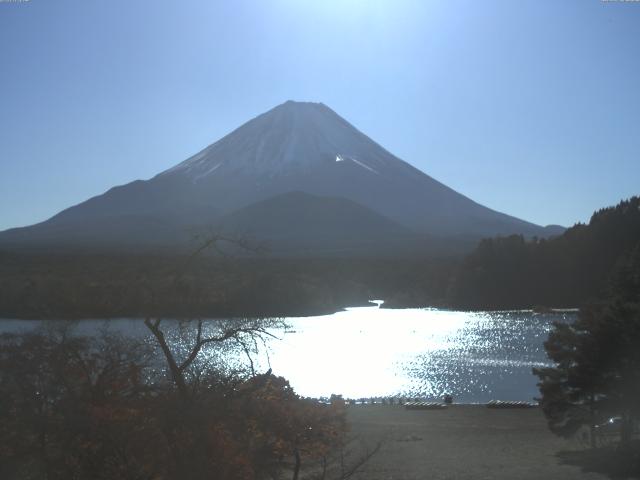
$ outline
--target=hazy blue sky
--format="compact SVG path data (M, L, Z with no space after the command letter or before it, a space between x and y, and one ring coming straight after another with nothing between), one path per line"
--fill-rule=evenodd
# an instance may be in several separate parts
M256 0L250 1L172 0L32 0L19 3L0 2L0 229L34 223L118 184L151 176L174 165L256 115L288 99L322 101L392 152L479 203L540 224L557 223L568 225L587 220L593 210L640 192L640 2L603 2L598 0L412 1L388 0Z

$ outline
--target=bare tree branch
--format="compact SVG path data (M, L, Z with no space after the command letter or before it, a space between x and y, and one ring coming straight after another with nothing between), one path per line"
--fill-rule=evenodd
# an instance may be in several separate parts
M180 393L184 398L188 397L187 382L185 378L185 371L191 366L205 346L212 344L221 344L229 340L235 339L242 347L247 355L248 350L242 339L242 335L249 335L255 341L256 337L260 337L264 342L264 337L278 338L268 331L261 321L242 322L238 325L230 325L220 324L220 334L216 335L205 336L203 319L198 320L196 330L195 340L185 359L180 364L176 359L175 353L171 349L160 326L161 318L153 318L147 317L144 322L156 339L167 361L168 366L174 381ZM184 276L190 264L207 249L212 249L222 256L227 255L220 247L220 243L228 243L243 250L257 252L260 248L253 247L245 238L227 236L216 233L210 233L200 245L191 253L182 266L176 272L172 282L175 287ZM252 371L254 365L250 359Z
M159 327L160 323L160 319L152 320L150 318L146 318L144 322L147 327L152 333L156 339L165 357L175 384L181 396L186 399L188 396L188 391L185 379L175 360L174 356L166 341L164 334Z

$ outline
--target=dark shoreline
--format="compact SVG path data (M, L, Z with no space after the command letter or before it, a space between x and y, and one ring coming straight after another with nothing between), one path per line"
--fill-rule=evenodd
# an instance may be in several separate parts
M211 316L205 315L186 317L177 316L175 317L164 315L161 317L179 320L188 320L198 318L203 318L207 320L218 320L234 318L302 318L324 316L330 315L344 311L349 308L373 307L377 304L370 302L351 304L339 308L322 310L311 312L299 313L265 314L257 315L253 314L224 316L222 315ZM418 309L428 309L457 312L490 313L532 313L536 315L570 313L578 313L580 308L553 308L543 312L536 312L531 308L495 310L469 309L459 309L443 307L427 306L399 306L385 307L384 304L377 307L382 309L391 310ZM99 316L91 317L87 316L79 317L67 317L57 316L52 318L51 316L43 317L27 317L25 318L0 316L0 321L23 321L27 322L50 321L105 321L123 319L143 319L147 317L143 315L121 315L117 316Z

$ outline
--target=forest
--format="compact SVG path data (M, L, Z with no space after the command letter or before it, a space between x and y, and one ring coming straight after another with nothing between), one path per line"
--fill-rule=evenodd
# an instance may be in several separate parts
M464 259L453 275L447 297L449 305L459 309L490 310L544 307L551 308L580 307L590 299L600 296L604 293L614 272L640 244L640 197L633 197L614 206L598 210L592 216L588 224L576 224L561 235L550 239L526 239L520 236L486 239L482 240L475 250Z
M219 257L201 254L195 261L183 255L86 254L82 255L14 252L0 253L0 316L5 318L50 319L136 317L160 313L166 317L178 318L240 316L304 316L331 313L349 306L366 305L370 299L386 299L392 306L421 306L425 304L443 304L446 291L446 280L450 275L454 262L448 259L416 258L366 258L348 259L314 258Z
M467 256L434 257L423 255L358 258L281 258L265 255L217 255L204 251L198 256L152 252L141 254L104 252L50 252L19 250L0 251L0 317L32 319L140 317L158 313L175 318L243 316L303 316L330 313L349 306L366 305L371 299L384 299L386 308L432 307L468 310L484 310L580 307L589 299L602 294L613 272L640 242L640 197L635 197L595 212L587 224L577 224L558 236L547 239L512 236L483 239Z

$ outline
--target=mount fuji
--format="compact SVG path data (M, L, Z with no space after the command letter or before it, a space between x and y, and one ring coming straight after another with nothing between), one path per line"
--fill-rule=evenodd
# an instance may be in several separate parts
M193 229L209 226L215 229L248 233L257 238L272 241L275 247L312 252L318 249L358 249L359 245L375 243L396 248L404 242L418 242L422 239L478 238L488 236L515 234L544 237L561 232L562 227L542 227L484 207L441 183L393 155L322 103L288 101L258 116L186 160L148 180L139 180L117 187L70 208L41 223L0 233L0 244L26 246L141 247L183 245Z

